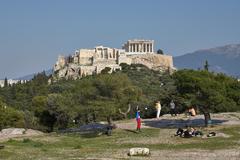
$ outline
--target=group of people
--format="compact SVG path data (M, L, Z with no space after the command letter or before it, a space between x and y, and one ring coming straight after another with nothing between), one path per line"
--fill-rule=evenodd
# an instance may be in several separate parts
M185 138L190 138L194 136L202 136L203 134L203 133L195 128L189 127L188 126L186 130L185 130L181 128L178 128L177 132L176 132L175 136L179 136Z
M170 110L171 117L172 116L177 116L176 107L176 106L173 100L171 100L169 104ZM137 131L140 131L141 127L141 119L140 114L140 110L137 106L136 116L137 126ZM156 119L159 119L162 107L161 108L161 104L160 101L156 101L155 105L156 113ZM187 111L188 115L191 116L196 116L196 112L193 106L190 106Z
M137 131L141 131L141 119L140 114L140 110L137 106L136 116L137 126ZM160 101L158 101L155 103L156 113L156 119L159 119L161 111L161 107L162 109ZM172 99L169 105L170 105L170 112L173 117L174 115L177 116L175 103L174 102Z
M170 110L171 116L177 116L175 103L174 102L172 99L169 105L170 106ZM155 107L157 111L156 118L159 119L161 111L161 106L160 101L158 101L155 103Z

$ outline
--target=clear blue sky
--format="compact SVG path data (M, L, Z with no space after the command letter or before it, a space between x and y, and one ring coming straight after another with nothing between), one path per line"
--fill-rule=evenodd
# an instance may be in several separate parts
M76 48L92 48L98 44L102 44L106 46L121 48L121 46L126 40L136 38L152 39L155 40L155 49L161 48L167 53L175 56L191 52L199 49L208 48L234 43L240 43L240 0L37 0L0 0L0 78L14 78L51 68L54 64L59 54L70 55Z

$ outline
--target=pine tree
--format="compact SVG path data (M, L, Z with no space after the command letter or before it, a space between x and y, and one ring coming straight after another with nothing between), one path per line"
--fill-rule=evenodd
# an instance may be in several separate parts
M209 64L207 60L206 60L204 65L204 69L207 71L209 71Z
M8 81L7 77L5 77L4 82L4 87L8 87Z

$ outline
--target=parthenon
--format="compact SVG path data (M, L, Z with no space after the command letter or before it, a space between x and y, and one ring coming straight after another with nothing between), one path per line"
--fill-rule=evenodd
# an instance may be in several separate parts
M128 40L127 43L124 44L123 49L125 49L126 52L131 53L154 53L154 41L152 40L141 40L136 39L132 40Z
M101 71L107 67L111 69L111 71L121 70L120 63L125 63L130 65L133 64L142 64L152 69L157 70L163 70L174 69L173 65L172 56L166 55L161 55L154 52L154 40L141 40L135 39L133 40L129 40L123 45L122 49L105 47L100 45L92 49L77 49L73 55L65 57L66 56L59 56L58 60L54 67L54 72L56 79L63 78L69 79L70 78L75 79L80 78L87 75L97 74L101 73Z

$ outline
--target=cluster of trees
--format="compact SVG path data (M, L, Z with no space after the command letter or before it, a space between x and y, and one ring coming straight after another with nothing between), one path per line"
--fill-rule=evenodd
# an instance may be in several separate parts
M127 117L130 118L134 117L135 109L137 105L141 108L149 108L142 113L143 118L155 117L155 112L154 103L160 99L163 107L162 112L164 114L169 112L169 102L174 99L179 112L184 112L189 105L194 105L203 106L213 112L236 111L240 111L240 84L236 79L220 74L216 74L205 71L182 70L178 71L171 75L168 73L163 73L151 70L142 65L131 65L121 64L122 70L108 75L108 68L102 74L90 76L77 80L62 80L56 83L48 84L49 77L43 72L37 75L30 81L24 84L15 84L11 86L6 86L0 89L0 128L12 126L33 128L51 132L55 129L62 129L81 125L92 122L117 120L125 118L125 115L119 113L119 108L122 112L127 111L130 103L132 107Z
M138 87L133 85L131 81L125 73L118 72L111 74L105 73L98 75L85 77L79 80L63 80L52 84L48 84L49 77L47 77L44 72L37 75L30 81L25 84L15 84L11 86L4 87L0 89L0 96L3 100L2 101L15 110L21 111L25 118L25 122L24 127L35 128L47 131L51 131L55 128L61 129L74 126L75 125L79 125L95 121L103 121L107 119L111 122L111 119L120 119L124 116L119 114L118 110L120 109L125 110L129 104L133 104L138 102L142 96L142 92ZM17 126L6 124L5 127L10 126Z
M0 130L4 128L6 126L14 126L18 127L19 126L23 126L24 124L24 118L23 113L24 112L18 111L15 109L6 105L2 100L0 97Z
M212 112L223 112L240 111L240 83L236 79L232 78L220 73L218 74L212 73L205 70L200 71L188 70L182 70L174 73L173 78L177 87L177 97L183 102L179 102L183 105L195 105L201 108L205 108Z

